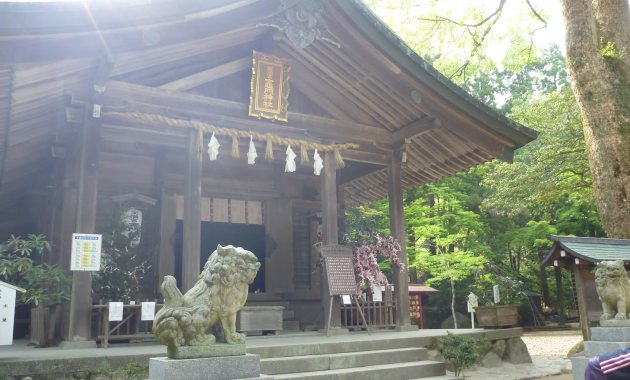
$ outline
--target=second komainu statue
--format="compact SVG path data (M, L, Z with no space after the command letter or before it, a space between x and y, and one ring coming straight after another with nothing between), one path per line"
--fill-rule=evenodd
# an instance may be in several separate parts
M600 322L612 319L619 320L626 320L630 311L630 288L623 260L616 261L602 261L598 263L595 273L595 280L596 288L600 301L602 305L603 313L600 318Z
M165 302L164 307L156 314L153 325L153 333L159 342L168 346L169 357L178 357L175 353L178 348L186 346L213 346L216 338L207 331L218 323L222 329L225 342L229 344L245 343L245 335L236 332L236 314L245 304L248 294L248 287L255 277L261 265L253 253L242 248L229 245L224 247L220 245L209 257L195 285L183 295L177 287L175 278L166 275L160 288Z

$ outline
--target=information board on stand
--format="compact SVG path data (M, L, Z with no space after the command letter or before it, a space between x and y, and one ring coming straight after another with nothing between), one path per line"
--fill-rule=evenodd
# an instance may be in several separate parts
M330 298L329 309L329 313L326 326L327 336L330 331L330 325L332 314L332 308L334 296L344 297L354 299L359 313L368 332L369 328L357 299L358 290L355 278L351 247L335 245L330 246L322 246L321 251L324 263L324 268L328 284Z

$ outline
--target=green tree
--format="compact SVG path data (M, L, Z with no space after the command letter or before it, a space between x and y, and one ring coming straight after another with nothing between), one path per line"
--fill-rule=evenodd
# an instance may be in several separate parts
M462 203L471 200L466 194L455 190L455 186L451 187L449 182L455 182L462 179L465 175L460 175L418 188L410 192L410 201L405 208L410 232L413 240L408 243L411 265L428 275L427 283L437 283L446 282L450 285L451 303L451 311L456 329L458 326L455 312L456 306L456 297L455 284L471 276L475 270L480 271L486 261L485 254L488 248L478 239L483 232L483 226L478 214L463 207ZM462 180L461 185L466 182Z
M70 297L70 277L57 265L51 265L45 262L45 255L50 252L51 245L44 235L29 234L25 237L11 235L10 239L0 245L0 280L7 282L25 289L25 293L20 295L21 302L35 306L52 304L67 301Z
M567 65L573 89L582 115L584 132L598 209L603 224L609 236L615 238L630 238L630 57L630 8L627 0L562 0L566 29Z

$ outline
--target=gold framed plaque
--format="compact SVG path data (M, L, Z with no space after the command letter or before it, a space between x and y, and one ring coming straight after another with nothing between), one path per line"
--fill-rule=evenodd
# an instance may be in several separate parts
M288 121L289 72L290 68L289 61L253 50L253 59L249 116L285 121Z

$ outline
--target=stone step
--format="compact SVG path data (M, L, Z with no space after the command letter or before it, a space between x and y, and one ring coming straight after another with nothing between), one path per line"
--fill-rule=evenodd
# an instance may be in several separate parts
M576 357L572 357L570 358L572 365L573 380L584 380L584 372L590 358L580 356Z
M585 357L591 357L602 354L630 347L630 343L626 342L613 342L591 341L584 341Z
M248 353L256 354L263 358L273 358L314 355L347 353L380 350L387 350L405 348L415 348L425 346L431 343L431 339L427 338L425 343L422 339L409 338L410 339L404 339L369 340L332 342L312 344L304 343L300 344L284 345L261 347L248 347Z
M591 327L591 341L616 342L621 342L625 341L630 342L630 327Z
M281 323L283 323L283 331L286 332L292 332L301 331L300 326L300 324L298 320L285 320Z
M408 379L411 380L460 380L463 378L454 376L446 375L442 375L444 376L436 376L420 378Z
M313 379L342 380L354 380L358 379L365 380L380 380L384 379L391 380L406 380L414 378L430 379L439 376L438 379L444 375L445 371L445 366L443 362L428 361L422 361L401 363L374 365L365 367L328 370L275 375L274 379L296 379L309 380Z
M376 350L361 352L357 352L333 354L311 355L261 359L261 373L269 375L331 370L356 367L364 367L368 366L426 360L428 356L427 350L423 348L404 348L400 349Z

